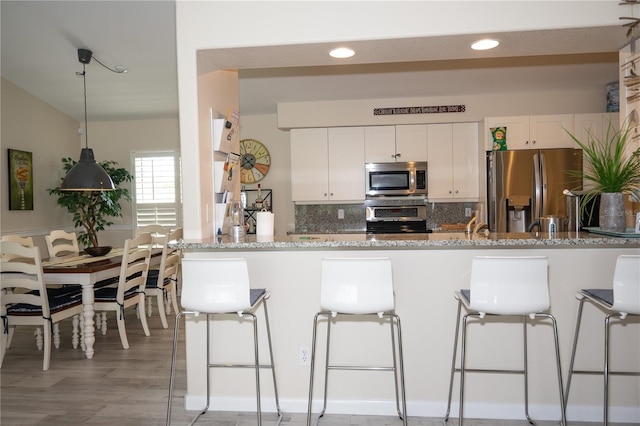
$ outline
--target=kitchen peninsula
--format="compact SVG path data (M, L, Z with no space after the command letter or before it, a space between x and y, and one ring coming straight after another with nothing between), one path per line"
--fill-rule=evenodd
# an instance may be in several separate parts
M542 255L548 257L552 312L558 320L563 373L566 378L577 305L575 294L581 288L610 288L616 257L622 254L640 254L640 238L616 238L591 234L560 233L553 239L543 234L519 233L481 235L458 233L360 235L356 234L302 234L276 236L264 242L251 235L241 242L234 242L227 236L204 241L186 241L174 244L183 250L185 257L243 257L247 259L252 287L269 289L269 303L280 404L284 412L306 412L309 368L300 365L298 354L301 347L310 347L313 317L319 308L320 266L322 257L390 257L393 267L397 312L402 319L408 412L409 416L440 417L445 413L457 304L453 296L454 290L467 288L472 257L480 255ZM394 415L395 408L392 380L388 375L354 372L331 373L328 412L339 413ZM478 418L523 418L522 377L498 375L491 377L470 374L467 379L465 415ZM545 325L529 326L530 412L533 418L543 420L560 419L555 385L545 372L554 370L552 350L548 348L551 330ZM521 366L521 323L505 324L502 336L483 334L482 327L472 325L469 344L477 348L467 363L478 368ZM355 349L352 340L359 324L355 321L346 325L350 332L342 334L341 327L332 327L332 355L343 364L387 362L371 345L388 340L387 330L364 327ZM204 323L190 318L186 326L188 388L184 403L189 410L196 410L204 406ZM233 372L230 377L214 371L212 408L224 410L255 410L251 372ZM577 379L567 410L569 420L601 422L602 400L602 378L587 376ZM638 407L640 392L636 378L616 377L612 379L611 421L640 423ZM589 325L581 335L584 368L599 368L602 357L602 315L586 308L583 320ZM617 369L635 369L640 361L640 334L614 328L612 344ZM239 356L251 356L251 349L238 340L238 347L214 347L213 356L233 360ZM268 372L262 373L263 409L274 411ZM227 331L223 325L214 324L213 334L238 333L237 326ZM261 355L266 356L266 344L261 342ZM314 404L314 413L321 408Z

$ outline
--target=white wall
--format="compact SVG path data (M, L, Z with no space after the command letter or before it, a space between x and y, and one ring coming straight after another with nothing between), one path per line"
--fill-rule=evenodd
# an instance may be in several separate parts
M49 195L46 190L57 186L63 175L61 158L66 157L76 158L80 153L81 141L77 131L80 124L44 102L24 91L6 79L1 78L1 134L0 176L2 197L0 202L1 210L1 234L14 233L29 235L48 233L50 229L65 228L71 225L71 219L56 203L56 198ZM34 209L30 211L9 211L7 169L7 149L15 149L33 152ZM35 241L46 254L44 239Z
M438 123L482 121L485 117L502 116L605 112L606 98L606 86L585 87L580 90L572 90L560 91L553 89L551 80L548 89L540 89L532 92L524 89L517 92L499 93L491 86L477 90L476 94L464 96L448 96L417 98L391 99L346 100L338 102L295 102L278 104L278 127L283 128L310 127ZM388 107L434 106L437 105L465 105L465 112L459 113L408 114L373 116L373 109ZM617 78L618 64L611 64L611 82ZM463 78L473 78L474 70L467 70Z

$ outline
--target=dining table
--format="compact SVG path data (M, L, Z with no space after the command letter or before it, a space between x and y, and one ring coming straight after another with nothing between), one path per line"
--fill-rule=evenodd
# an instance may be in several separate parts
M95 332L94 309L94 285L99 282L119 276L122 263L124 248L114 248L108 253L101 256L93 256L86 254L74 254L50 258L42 260L44 282L48 286L73 285L82 286L83 322L83 347L87 358L91 359L94 355ZM160 263L162 248L153 248L151 257L150 266L154 266Z

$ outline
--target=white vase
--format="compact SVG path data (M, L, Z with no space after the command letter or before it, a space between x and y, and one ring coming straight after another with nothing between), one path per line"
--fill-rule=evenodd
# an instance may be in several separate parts
M600 197L599 224L600 229L608 231L623 232L626 230L626 220L625 213L624 198L622 193L602 193Z

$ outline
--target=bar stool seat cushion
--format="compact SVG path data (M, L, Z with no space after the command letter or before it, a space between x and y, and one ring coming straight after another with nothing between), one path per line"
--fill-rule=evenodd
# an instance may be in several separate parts
M252 308L257 303L260 298L261 297L266 293L266 289L262 288L263 289L250 289L250 301Z
M599 301L607 304L612 307L614 301L613 289L584 289L583 292L595 299Z

